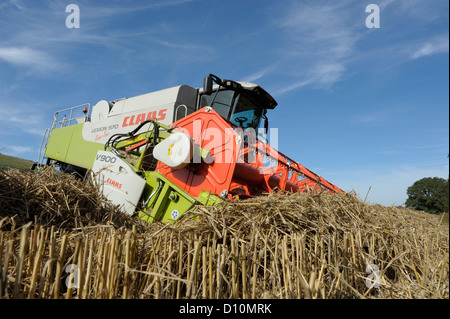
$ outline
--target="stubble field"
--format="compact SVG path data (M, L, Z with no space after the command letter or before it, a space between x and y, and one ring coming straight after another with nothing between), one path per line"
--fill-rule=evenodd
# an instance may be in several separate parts
M49 171L36 173L10 170L0 172L0 298L63 299L108 299L113 298L136 299L283 299L318 298L323 299L352 298L431 298L436 299L449 298L449 227L441 216L400 208L366 204L353 194L335 195L320 193L275 194L250 200L229 202L213 207L197 207L174 224L145 224L136 217L127 216L98 196L94 185Z

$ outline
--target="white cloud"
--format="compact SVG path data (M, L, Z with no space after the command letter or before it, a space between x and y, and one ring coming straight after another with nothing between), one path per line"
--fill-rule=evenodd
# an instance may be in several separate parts
M208 51L212 50L210 48L206 46L189 43L181 43L173 42L162 40L152 37L152 39L154 42L166 47L179 50L193 50L204 51Z
M41 113L36 113L36 111L30 109L28 103L13 101L4 101L0 100L0 127L8 129L2 135L13 134L18 130L23 131L38 136L43 136L45 129L45 125L49 123L49 120ZM34 104L38 110L44 108Z
M446 36L439 36L427 41L411 54L411 59L415 59L436 54L443 53L448 53L449 51L449 39L448 35L444 35Z
M258 80L260 79L270 72L275 69L276 65L275 63L274 65L270 65L254 73L249 75L246 77L244 77L243 81L249 82L253 82Z
M435 32L430 26L448 22L448 1L435 1L431 4L423 0L380 0L378 4L381 9L381 18L384 23L381 29L369 32L364 23L367 14L364 10L366 5L357 1L342 1L317 1L287 2L286 10L277 16L275 24L282 32L280 38L283 39L278 51L280 64L284 69L284 78L290 78L289 83L280 83L281 87L273 89L279 95L304 87L328 88L352 74L372 70L378 72L382 69L389 70L408 61L437 54L449 52L449 34L435 36ZM420 29L430 28L429 39L422 40ZM406 37L404 32L409 32Z
M313 80L319 83L324 84L332 84L339 81L346 68L345 67L344 63L340 62L334 62L336 63L320 64L315 66L313 70L315 72L311 75Z
M311 79L307 79L305 80L301 80L285 86L284 87L277 90L274 90L272 93L274 96L281 95L294 90L305 86L313 82L312 81Z
M182 5L188 3L193 2L199 0L162 0L160 1L153 1L148 3L146 2L139 5L113 5L113 3L108 3L110 4L102 6L96 5L92 6L90 2L79 3L80 10L85 18L92 18L96 19L100 18L104 18L117 15L121 15L139 12L172 6Z
M177 58L186 57L189 50L189 57L195 57L200 56L202 52L211 53L211 47L180 38L171 28L175 23L169 20L151 19L142 27L132 28L118 24L119 19L126 15L132 16L143 11L157 10L186 4L198 0L173 0L171 1L154 1L150 3L137 1L130 3L113 2L107 5L83 1L79 1L81 25L80 29L67 29L64 22L67 15L64 3L48 1L42 4L25 6L23 11L16 11L12 14L0 12L0 34L5 36L0 36L0 63L6 62L17 67L27 67L27 73L38 71L42 73L50 71L57 71L61 74L70 72L78 69L79 56L72 60L73 55L83 55L86 51L84 46L89 45L93 46L91 51L94 60L99 52L95 47L100 46L106 47L108 56L113 51L117 52L115 60L117 70L125 70L124 65L134 64L138 60L150 57L158 59L173 54L177 54ZM162 52L161 48L166 49L169 54ZM160 45L159 51L155 50L156 45Z
M0 4L0 9L2 9L6 7L13 6L20 10L23 10L23 8L20 4L18 0L10 0L6 2Z
M352 11L347 2L320 3L310 2L308 3L294 3L288 10L285 15L278 19L278 25L285 35L285 45L279 50L280 58L294 79L291 83L277 90L277 94L283 94L307 85L316 85L327 87L341 80L346 70L346 61L354 52L359 37L354 28Z
M4 149L4 153L9 155L12 156L20 156L26 153L33 151L31 147L25 146L9 146Z
M44 71L51 70L55 70L59 68L60 64L52 57L46 53L38 50L27 47L16 47L4 47L0 48L0 59L6 62L17 66L30 67L37 70Z

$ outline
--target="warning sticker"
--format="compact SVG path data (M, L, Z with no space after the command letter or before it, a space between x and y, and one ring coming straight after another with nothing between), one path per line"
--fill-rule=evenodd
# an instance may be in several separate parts
M173 210L171 214L172 218L173 219L177 219L179 215L179 212L177 210Z

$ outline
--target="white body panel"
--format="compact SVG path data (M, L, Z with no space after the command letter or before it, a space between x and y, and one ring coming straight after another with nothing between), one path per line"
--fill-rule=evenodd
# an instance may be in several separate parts
M197 90L185 85L175 87L111 102L112 106L111 110L105 116L106 108L106 101L101 101L93 107L92 113L94 116L90 122L86 122L82 131L83 138L88 141L105 144L112 135L122 133L128 133L141 123L147 120L154 119L163 124L168 125L181 118L195 111L197 95ZM142 129L142 131L150 127L150 124ZM98 105L100 110L95 110Z
M134 213L146 183L144 179L137 175L129 165L121 159L110 152L104 151L98 151L92 170L94 179L99 186L102 193L115 205L120 205L122 210L126 213L130 215Z
M176 169L180 169L184 167L189 164L192 158L193 154L193 147L190 136L180 132L173 133L167 138L155 146L153 152L153 156L158 160L171 167Z
M94 122L102 121L107 119L109 111L110 111L110 107L108 102L104 100L101 100L94 106L91 115L91 121Z

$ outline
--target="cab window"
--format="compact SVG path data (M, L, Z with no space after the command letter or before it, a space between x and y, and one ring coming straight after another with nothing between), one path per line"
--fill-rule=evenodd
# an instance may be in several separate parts
M244 129L251 128L257 130L259 126L261 117L262 115L263 109L259 107L258 103L256 101L246 94L241 94L239 98L238 102L232 115L230 121Z
M260 106L257 100L249 94L245 92L238 93L231 90L221 90L216 94L216 90L209 95L203 94L200 101L200 108L207 106L211 106L217 113L234 124L244 129L251 128L256 130L258 129L264 108ZM214 105L211 105L212 101Z
M227 119L228 119L229 113L234 101L233 101L235 96L235 92L231 90L222 90L217 93L217 97L215 92L209 95L203 94L201 98L200 108L207 106L211 106L218 114ZM210 104L215 96L213 105Z

